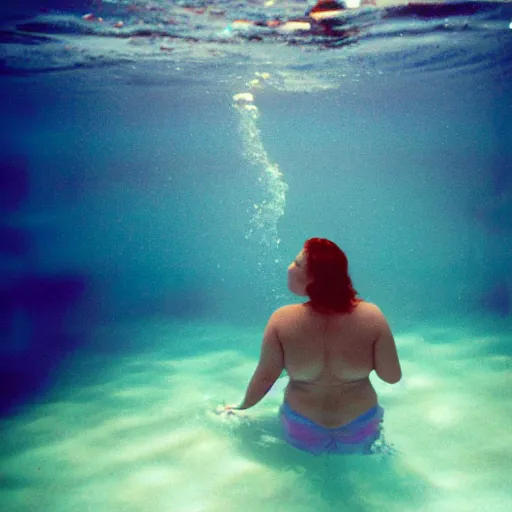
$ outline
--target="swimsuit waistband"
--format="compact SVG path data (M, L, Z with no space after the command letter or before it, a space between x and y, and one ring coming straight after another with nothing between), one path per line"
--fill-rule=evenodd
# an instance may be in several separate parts
M334 430L342 428L344 429L354 427L366 422L366 421L375 419L377 417L382 418L384 414L384 409L379 405L379 403L348 423L334 428L322 427L328 430ZM292 418L297 422L313 426L320 427L315 422L293 410L285 400L281 406L281 410L287 417Z

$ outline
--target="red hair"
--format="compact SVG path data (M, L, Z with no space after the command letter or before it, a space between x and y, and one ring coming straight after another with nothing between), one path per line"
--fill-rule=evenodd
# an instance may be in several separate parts
M357 298L357 293L353 286L348 271L348 261L344 252L334 243L328 239L318 238L312 238L305 241L304 248L306 256L306 272L311 281L306 288L306 292L310 299L309 305L316 311L323 313L350 313L361 299Z

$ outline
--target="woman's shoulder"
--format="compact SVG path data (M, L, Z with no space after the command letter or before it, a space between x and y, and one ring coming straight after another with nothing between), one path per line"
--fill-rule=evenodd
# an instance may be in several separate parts
M377 305L373 303L365 301L360 301L357 305L353 313L355 313L361 317L366 321L372 320L377 322L381 321L384 317L383 313Z
M364 300L360 299L357 303L356 309L362 310L373 311L380 311L379 307L374 303Z
M304 314L307 309L306 305L302 303L298 304L294 303L295 304L290 304L282 306L275 310L271 316L271 319L276 320L280 320L285 319L289 320L291 318L296 318Z
M289 315L287 314L297 313L304 310L306 305L304 303L296 304L298 303L295 303L286 305L280 307L274 311L273 315L280 316Z

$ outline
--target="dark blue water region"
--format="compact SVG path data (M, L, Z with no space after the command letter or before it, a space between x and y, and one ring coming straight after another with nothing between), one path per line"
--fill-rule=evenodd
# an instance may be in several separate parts
M23 206L31 187L26 156L14 153L8 156L4 153L0 160L0 286L0 337L2 341L0 348L0 415L14 406L20 398L31 394L45 386L53 368L63 357L80 343L66 326L66 318L73 306L83 293L88 279L79 272L40 272L34 260L36 245L29 229L10 224L9 219Z

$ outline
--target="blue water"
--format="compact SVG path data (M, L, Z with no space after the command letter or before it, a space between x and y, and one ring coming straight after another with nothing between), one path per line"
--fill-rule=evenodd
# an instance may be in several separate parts
M211 2L147 2L49 2L43 10L33 1L0 7L0 89L2 98L0 152L0 389L2 473L7 481L2 499L10 510L71 510L219 510L239 508L248 500L259 510L368 510L379 502L382 510L508 510L511 466L510 437L500 426L511 422L507 379L510 371L512 300L512 81L512 10L510 4L494 2L416 5L381 3L343 11L337 22L294 32L264 24L270 20L304 20L306 2ZM404 457L391 472L397 488L382 479L383 468L363 466L368 462L311 462L273 440L272 420L283 389L279 385L248 427L228 429L207 414L218 402L238 400L257 361L262 330L272 310L295 299L286 289L286 266L311 236L329 237L345 249L356 289L362 297L378 304L391 322L404 364L404 383L394 391L381 384L378 392L388 413L387 430ZM234 94L252 92L253 111L235 106ZM344 475L346 486L338 492L332 474ZM367 488L365 473L375 476L375 487ZM195 477L202 481L189 489L182 484ZM303 486L293 500L287 488ZM218 466L220 449L229 462ZM440 439L450 439L437 455ZM39 463L46 475L32 473ZM54 425L63 425L60 439Z

